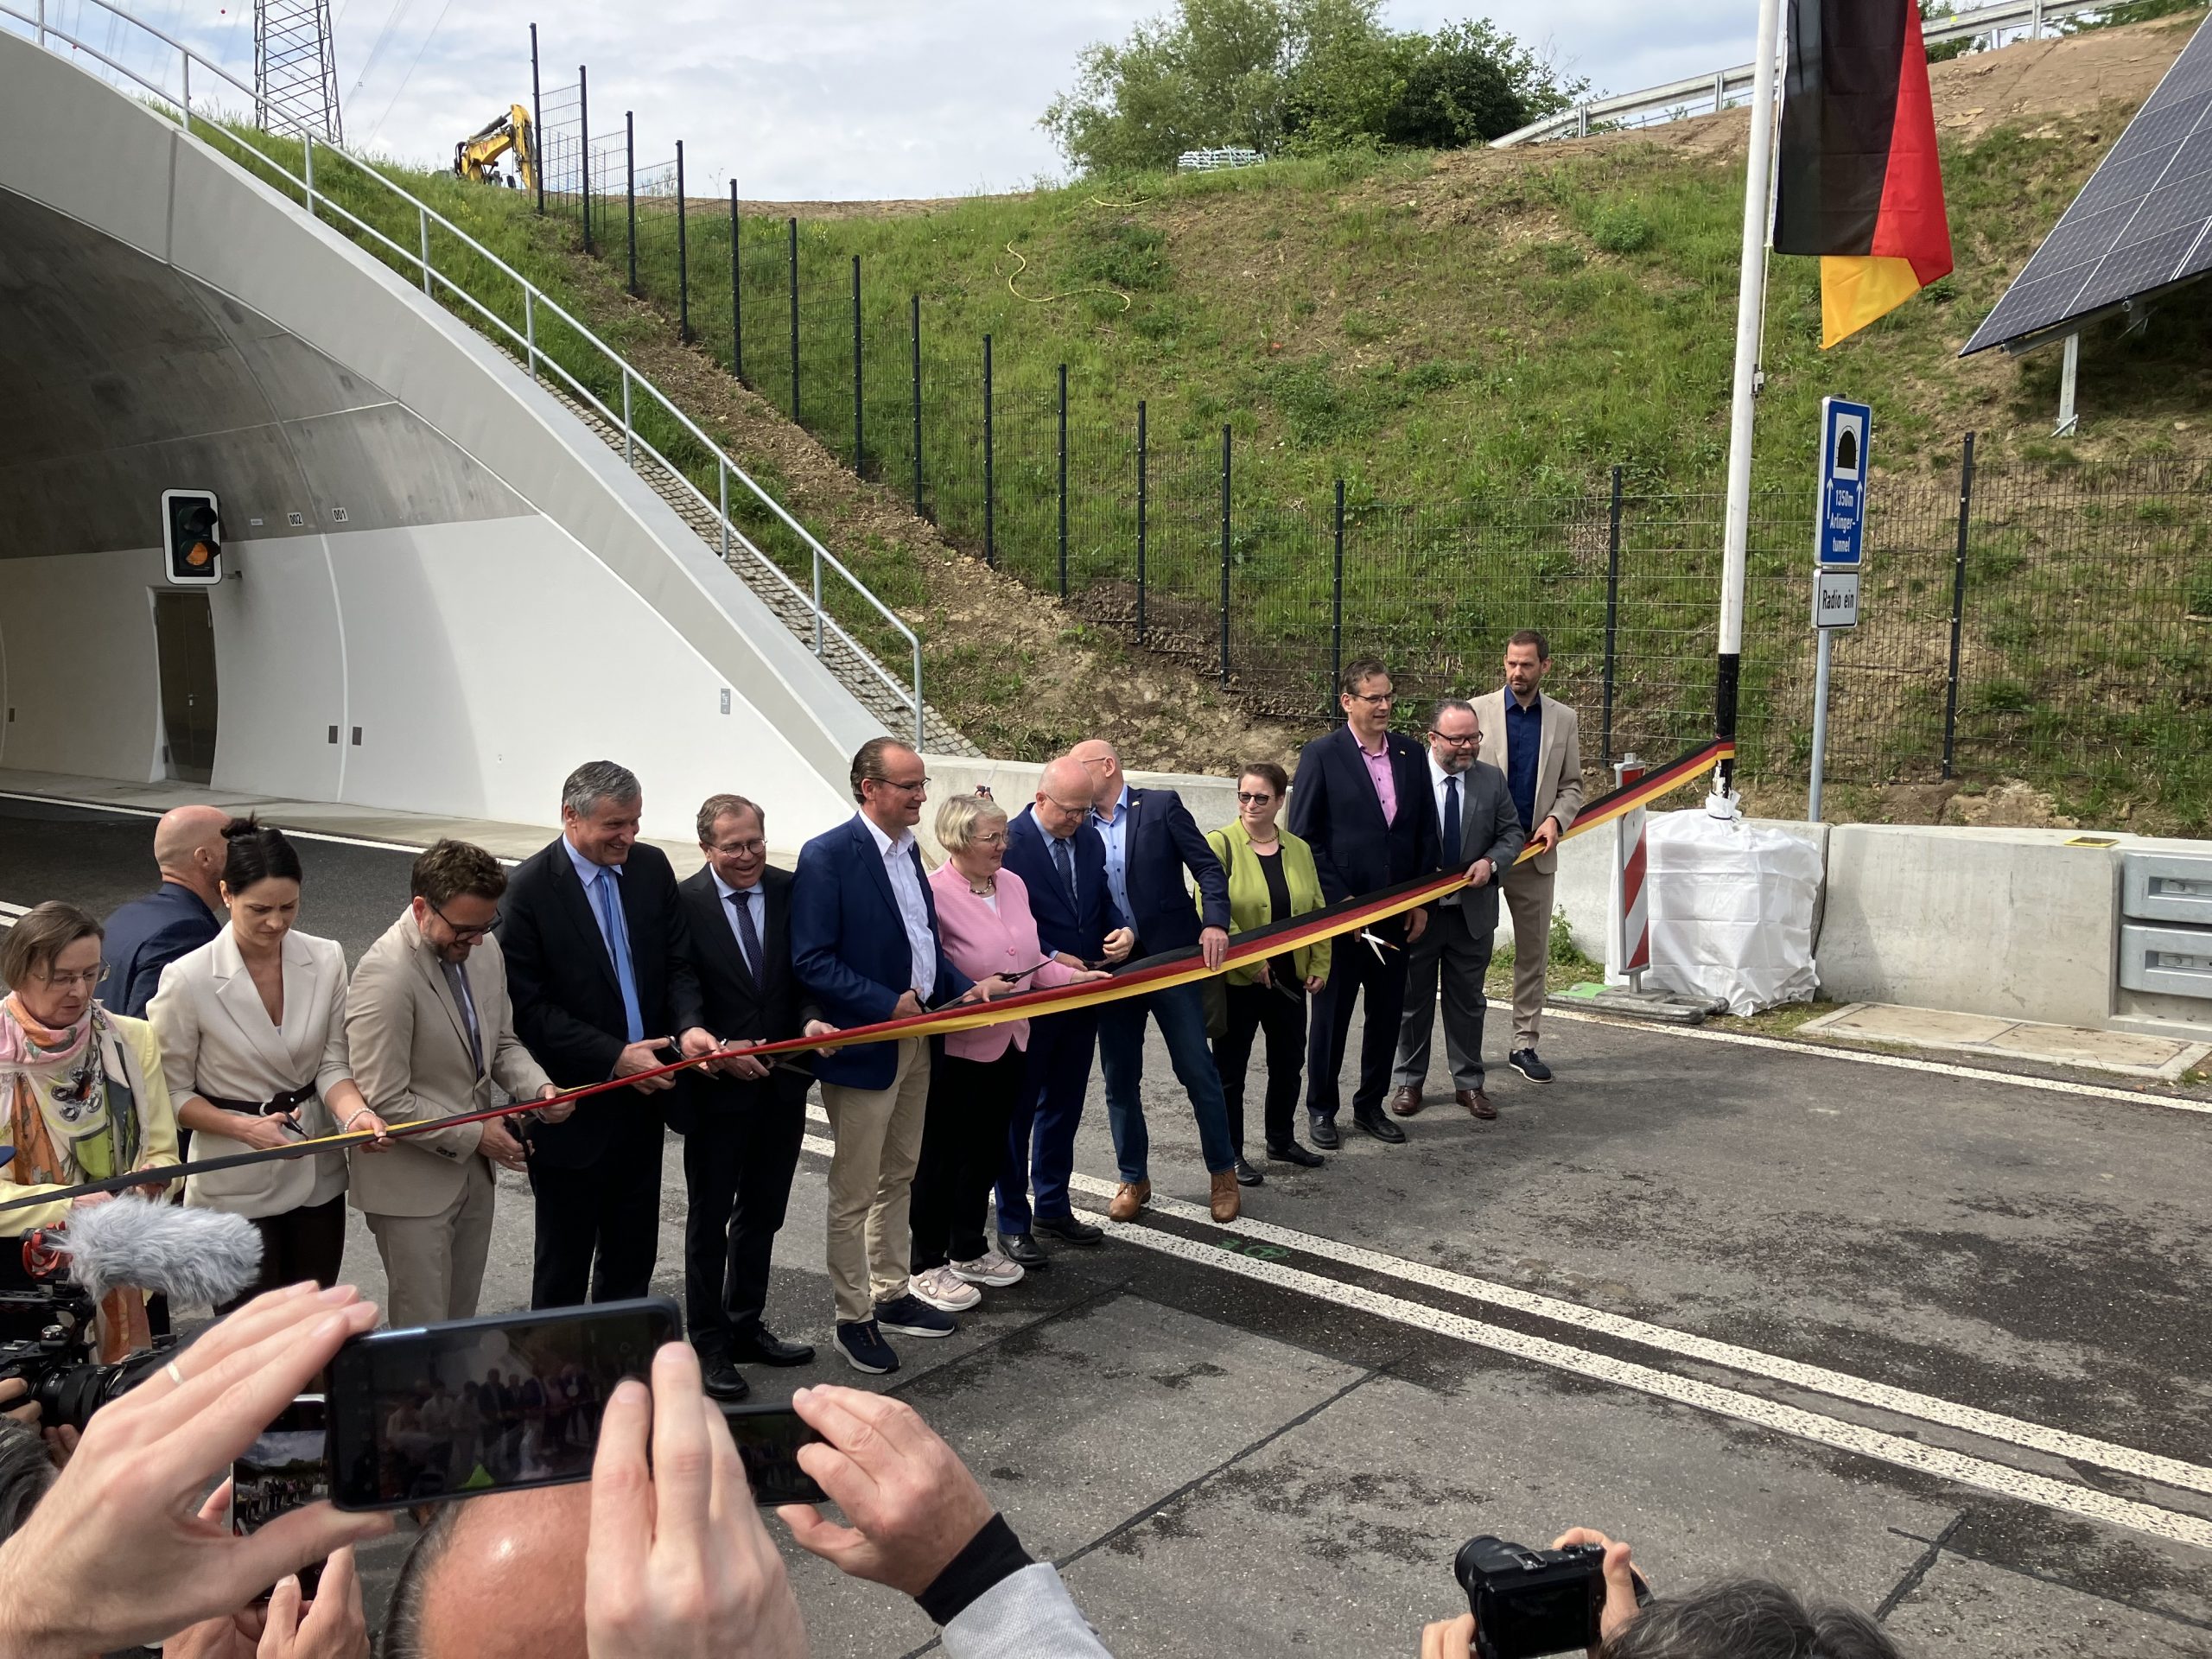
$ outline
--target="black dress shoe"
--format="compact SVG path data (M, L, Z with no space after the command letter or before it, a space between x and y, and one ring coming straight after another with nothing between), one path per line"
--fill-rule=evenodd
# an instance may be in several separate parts
M1234 1167L1237 1182L1241 1186L1255 1187L1264 1184L1264 1175L1240 1154L1236 1160Z
M1036 1230L1048 1233L1065 1243L1080 1246L1092 1246L1100 1243L1105 1236L1103 1229L1071 1216L1049 1217L1040 1216L1035 1218Z
M1333 1118L1314 1114L1309 1117L1309 1137L1316 1147L1327 1150L1335 1150L1341 1147L1341 1139Z
M1294 1140L1285 1146L1268 1146L1266 1155L1268 1160L1284 1162L1307 1168L1324 1166L1326 1160Z
M764 1328L749 1338L740 1338L733 1344L734 1360L777 1367L793 1367L810 1363L817 1355L812 1345L783 1340Z
M1006 1257L1027 1271L1037 1271L1050 1268L1051 1260L1030 1234L1001 1234L998 1235L999 1249Z
M1509 1064L1531 1083L1548 1084L1553 1080L1554 1074L1549 1067L1541 1060L1534 1047L1512 1052L1509 1056Z
M1403 1143L1407 1138L1404 1131L1379 1113L1354 1113L1354 1121L1356 1127L1377 1140L1392 1144Z
M730 1358L721 1356L702 1357L703 1385L706 1393L715 1400L728 1402L741 1402L749 1397L751 1388Z

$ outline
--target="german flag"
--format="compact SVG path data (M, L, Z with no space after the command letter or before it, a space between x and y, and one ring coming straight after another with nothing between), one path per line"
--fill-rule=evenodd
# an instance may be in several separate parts
M1923 43L1916 0L1788 0L1788 49L1779 148L1774 250L1821 257L1824 348L1877 320L1954 269Z

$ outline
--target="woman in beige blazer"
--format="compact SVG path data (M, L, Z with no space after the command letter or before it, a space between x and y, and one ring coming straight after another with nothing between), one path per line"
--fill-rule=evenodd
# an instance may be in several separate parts
M342 951L335 942L296 931L302 871L296 853L280 831L248 818L230 823L221 893L231 922L213 940L168 964L148 1014L160 1041L162 1069L181 1124L194 1135L188 1156L205 1159L289 1146L333 1132L385 1128L360 1095L347 1063L344 1014L346 979ZM341 1150L188 1178L184 1203L240 1214L253 1221L264 1243L261 1274L236 1300L310 1277L326 1287L336 1282L343 1256L347 1164Z

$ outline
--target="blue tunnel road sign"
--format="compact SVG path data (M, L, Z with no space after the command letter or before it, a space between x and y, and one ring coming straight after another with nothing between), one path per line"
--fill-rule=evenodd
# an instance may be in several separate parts
M1816 562L1821 566L1857 569L1861 557L1872 414L1870 406L1827 397L1821 404L1821 442L1819 491L1819 520L1816 531Z

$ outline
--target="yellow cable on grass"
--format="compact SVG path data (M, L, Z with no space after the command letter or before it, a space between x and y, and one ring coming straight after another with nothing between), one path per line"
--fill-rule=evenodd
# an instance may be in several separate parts
M1121 300L1125 312L1134 307L1130 295L1109 284L1094 283L1045 296L1033 296L1020 295L1014 280L1026 270L1027 262L1009 240L1004 250L1020 262L1018 270L1006 277L1010 294L1025 303L1043 304L1092 292L1111 293Z

